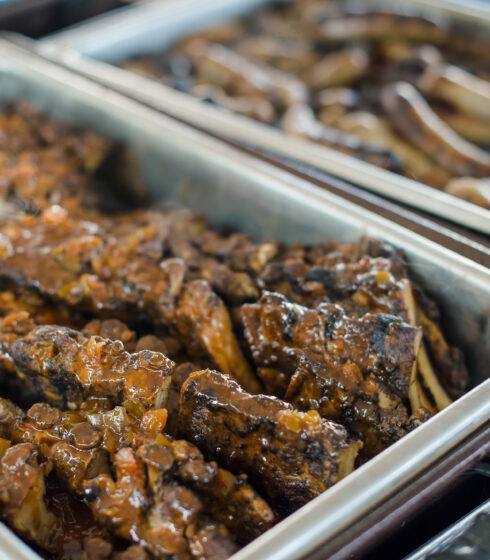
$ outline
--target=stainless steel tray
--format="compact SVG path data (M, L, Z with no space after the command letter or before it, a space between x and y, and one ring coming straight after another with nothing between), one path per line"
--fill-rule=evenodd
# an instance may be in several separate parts
M170 200L206 214L213 225L230 225L257 238L271 238L312 243L332 237L351 240L367 234L385 239L405 250L414 275L441 306L448 331L466 353L475 389L235 555L234 560L248 560L261 558L290 560L312 556L314 550L341 537L349 542L352 527L361 525L373 510L391 500L400 501L407 486L423 479L427 472L450 457L458 463L471 438L479 437L475 453L480 454L490 439L481 433L490 417L490 380L486 380L490 361L490 271L479 265L377 215L215 140L114 92L31 54L0 39L0 104L19 98L30 100L54 117L75 125L91 128L131 146L153 197ZM30 558L24 546L17 549L17 539L0 530L1 559Z
M260 147L324 170L365 188L485 233L490 233L490 211L410 179L382 169L307 140L298 138L271 127L211 105L152 80L116 67L110 64L133 55L161 51L188 34L211 25L239 17L272 0L163 0L125 9L48 37L39 46L39 52L92 78L140 100L162 111L204 128ZM460 27L488 37L490 33L490 11L470 1L460 3L448 0L413 0L407 1L365 0L371 5L399 4L404 10L412 8L431 15L449 18Z
M433 558L441 560L445 557L449 559L461 555L468 560L482 560L486 558L490 555L490 544L487 538L485 541L485 533L490 527L490 500L487 501L454 524L433 539L427 544L405 558L405 560L429 560ZM487 522L480 525L476 530L475 525L479 516L485 516ZM471 542L476 538L478 542ZM443 553L447 550L447 556Z

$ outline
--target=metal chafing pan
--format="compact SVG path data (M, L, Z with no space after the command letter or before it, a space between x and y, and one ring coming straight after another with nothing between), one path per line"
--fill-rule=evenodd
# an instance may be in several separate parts
M133 55L162 51L184 36L197 30L242 16L272 0L163 0L125 9L48 37L39 46L40 52L90 77L140 100L164 112L231 138L240 140L303 162L383 195L485 233L490 233L490 211L410 179L385 170L310 141L287 134L282 131L211 105L152 80L111 65ZM472 2L413 0L407 2L382 0L366 0L363 5L398 7L402 10L415 11L436 17L449 19L462 30L488 37L490 33L490 11Z
M490 361L490 272L481 266L377 215L215 140L108 89L31 54L19 47L0 40L0 105L20 98L29 100L56 118L72 124L90 128L129 145L147 183L149 194L156 199L163 198L205 213L214 226L232 226L257 238L270 238L311 243L334 237L349 241L364 235L378 236L405 250L414 276L440 305L450 338L466 352L474 389L449 407L235 555L234 560L265 558L279 560L333 556L339 558L367 531L392 529L402 509L424 500L433 489L482 455L490 440L490 380L486 380ZM3 528L0 532L1 557L11 560L36 557Z
M490 528L490 499L474 510L437 536L424 546L419 549L414 553L405 558L405 560L450 560L463 555L466 560L486 560L490 555L490 542L488 538L488 532Z

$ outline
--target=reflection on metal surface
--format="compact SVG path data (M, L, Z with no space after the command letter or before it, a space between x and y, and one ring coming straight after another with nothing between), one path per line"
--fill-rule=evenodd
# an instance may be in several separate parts
M404 560L488 560L490 557L490 501L487 502L439 535L426 545Z

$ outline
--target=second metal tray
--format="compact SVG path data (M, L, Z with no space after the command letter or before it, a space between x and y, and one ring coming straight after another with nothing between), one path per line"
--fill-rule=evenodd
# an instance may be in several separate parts
M279 130L203 102L189 95L172 89L155 81L113 66L116 61L139 54L162 51L179 39L197 30L241 16L272 0L163 0L122 10L46 38L37 48L40 53L98 81L146 103L159 110L225 136L249 143L323 170L370 190L481 232L490 233L490 211L410 179L382 169L331 149L285 133ZM412 0L407 2L395 1L401 6L448 18L459 27L488 37L490 30L490 12L472 3L459 3L442 0L435 2ZM387 0L370 0L368 4L387 5Z

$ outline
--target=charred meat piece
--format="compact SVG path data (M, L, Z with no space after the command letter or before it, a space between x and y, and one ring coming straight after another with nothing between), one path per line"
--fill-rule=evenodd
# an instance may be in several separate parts
M314 140L320 143L387 169L396 170L400 164L397 159L390 151L371 145L362 143L358 137L352 134L346 134L334 128L325 126L317 120L311 107L305 104L297 104L292 106L284 113L281 123L281 128L287 132L299 136Z
M440 119L420 94L411 84L404 82L399 82L385 87L382 96L382 103L385 110L400 133L412 142L420 147L441 165L456 175L462 175L478 177L484 177L490 175L490 154L463 139Z
M317 412L300 413L287 403L265 395L251 395L242 390L238 384L223 374L206 370L191 375L184 384L181 395L180 423L182 432L202 450L236 472L246 472L254 484L266 495L279 512L287 514L297 509L352 471L360 444L356 442L351 442L345 429L340 425L322 420Z
M203 558L227 558L237 550L237 546L224 526L208 518L203 511L203 505L196 494L168 477L173 464L173 456L162 447L144 446L135 451L128 449L122 449L113 456L115 479L110 475L102 475L85 482L85 492L95 517L122 537L141 545L152 554L158 557L180 559Z
M166 425L167 414L165 410L139 408L137 402L128 400L123 407L108 408L109 403L96 399L87 401L81 410L64 412L45 403L36 403L25 413L9 401L0 398L0 435L16 443L23 442L36 444L44 458L52 463L58 476L69 489L78 494L83 493L84 482L109 471L109 456L126 447L137 449L144 445L148 445L149 455L166 456L173 462L166 476L189 488L198 495L207 514L225 525L236 537L240 543L245 544L269 528L275 521L275 516L266 502L253 490L243 475L236 476L212 463L206 462L201 453L194 445L182 440L175 440L161 433Z
M408 398L408 390L422 334L419 328L413 327L392 315L368 313L359 318L347 315L341 306L334 304L322 304L315 310L294 304L279 294L266 292L257 303L243 306L241 311L245 337L254 361L258 367L273 367L291 377L306 349L321 360L341 365L350 361L356 364L364 375L374 374L383 380L403 398ZM275 388L280 393L286 387L282 384Z
M57 552L57 545L56 538L59 533L60 522L48 508L45 501L45 477L48 467L40 462L36 446L29 444L20 444L8 448L4 453L0 461L0 492L1 516L10 526L23 536L50 552Z
M350 361L341 365L318 360L305 354L293 375L286 392L286 399L300 410L317 410L322 417L342 423L364 443L360 456L364 459L372 457L405 435L411 429L412 421L403 402L388 385L372 374L365 378L357 365ZM424 409L417 410L417 418L428 419L431 413Z
M0 160L2 168L2 184L0 188L0 196L5 200L24 210L36 212L61 201L75 208L80 206L80 201L93 202L97 197L90 177L107 155L110 149L110 142L103 138L90 132L76 132L69 130L66 126L51 119L26 103L18 103L13 105L0 115L0 131L2 139L0 145Z
M126 353L120 341L112 341L95 336L88 339L79 332L68 328L52 326L35 327L27 336L16 340L12 345L11 352L17 370L40 384L41 396L53 404L60 404L70 407L77 407L89 396L109 397L117 404L130 399L135 400L145 407L161 407L166 400L174 363L161 354L149 351L143 351L133 354Z
M191 355L205 360L218 367L224 372L231 375L236 379L248 390L255 393L260 392L261 386L243 355L233 332L231 320L227 308L217 295L212 291L208 283L202 280L196 280L186 286L179 300L176 311L176 325L181 339L185 341L188 350Z
M338 303L349 313L362 315L369 311L375 313L387 313L400 316L407 322L413 323L411 284L405 272L391 259L364 257L359 262L336 262L335 254L317 257L314 266L302 259L292 259L281 262L275 262L269 265L260 278L260 284L267 290L281 293L293 302L309 307L316 307L322 303Z

